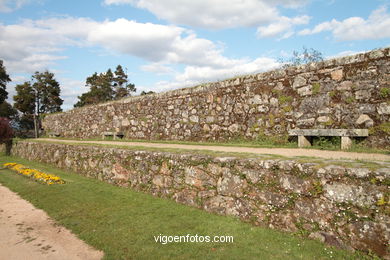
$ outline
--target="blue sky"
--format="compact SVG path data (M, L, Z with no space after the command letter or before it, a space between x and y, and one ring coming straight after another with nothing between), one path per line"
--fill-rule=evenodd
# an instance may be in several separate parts
M61 85L64 110L72 108L79 94L86 92L85 79L95 72L103 72L120 64L126 68L131 82L135 84L139 93L143 90L164 91L246 74L270 70L279 66L278 58L288 58L294 50L301 50L303 46L319 50L326 58L340 56L389 46L390 30L389 0L278 0L272 1L260 0L78 0L0 0L0 56L13 81L7 86L11 102L15 85L30 79L33 72L47 70L54 72Z

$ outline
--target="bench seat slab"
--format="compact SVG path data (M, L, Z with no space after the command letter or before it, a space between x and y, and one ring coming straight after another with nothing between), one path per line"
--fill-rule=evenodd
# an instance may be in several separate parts
M290 130L289 131L289 135L292 136L341 136L358 137L367 137L368 135L368 129L292 129Z

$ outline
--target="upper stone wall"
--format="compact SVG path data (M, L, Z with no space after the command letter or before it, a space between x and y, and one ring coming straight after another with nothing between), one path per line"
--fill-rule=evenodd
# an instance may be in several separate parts
M285 136L288 129L299 128L370 128L370 143L390 144L389 130L390 108L390 47L352 56L329 60L313 64L291 67L258 74L245 76L157 94L129 98L117 101L75 109L63 113L48 115L43 121L43 127L48 132L55 132L64 137L88 138L98 136L105 131L119 131L124 133L126 138L180 140L226 140L239 137L254 139L270 136Z

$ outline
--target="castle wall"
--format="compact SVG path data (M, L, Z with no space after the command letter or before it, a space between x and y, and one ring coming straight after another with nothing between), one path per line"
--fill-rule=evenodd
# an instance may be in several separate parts
M238 138L254 140L272 136L276 141L285 139L288 129L301 128L370 128L370 137L367 143L371 145L390 145L390 60L390 49L386 48L352 56L252 75L157 94L130 98L108 103L74 109L63 113L47 115L43 121L45 131L58 133L63 137L88 138L100 136L103 131L119 131L124 133L126 138L134 139L165 140L223 141Z

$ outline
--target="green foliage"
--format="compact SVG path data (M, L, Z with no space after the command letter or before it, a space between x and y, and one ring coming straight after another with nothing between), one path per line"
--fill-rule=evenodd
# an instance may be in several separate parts
M381 88L379 92L380 97L383 98L390 98L390 88L386 87L382 88Z
M90 90L78 97L79 101L73 107L80 107L91 104L96 104L113 100L115 100L130 96L131 96L131 92L135 92L136 90L134 84L128 82L128 75L124 71L121 65L118 65L114 73L109 69L104 73L97 74L96 72L92 75L86 79L86 86Z
M355 102L356 101L354 97L352 96L348 96L350 97L347 97L345 101L346 101L347 104L351 104Z
M318 147L320 149L332 149L340 147L341 139L338 137L326 137L320 136L318 137L313 137L313 145L314 147Z
M16 85L16 91L17 93L14 97L14 107L24 114L37 114L58 112L62 111L61 106L63 104L63 100L60 97L60 86L54 77L54 74L47 71L43 72L44 73L36 72L32 77L32 82L28 81L22 84Z
M322 193L323 195L324 189L323 191L323 186L319 181L315 181L312 185L312 189L310 190L310 194L315 197L317 197L321 195Z
M293 101L293 97L291 96L287 96L281 95L283 96L279 96L278 99L280 104L282 105L287 103L291 103Z
M27 81L16 86L16 95L13 97L14 101L14 107L23 113L21 125L25 127L31 128L33 125L33 115L35 114L39 119L41 114L47 113L62 112L61 106L64 102L60 97L60 91L61 93L60 85L54 77L54 74L47 71L41 73L36 71L32 77L32 81ZM38 128L40 123L38 119Z
M380 198L376 203L377 206L384 206L390 203L389 202L389 201L386 200L384 196Z
M390 135L390 122L386 122L376 126L369 129L369 134L372 135Z
M3 65L3 60L0 60L0 104L4 102L7 98L8 97L8 93L6 90L6 84L11 81L11 80L8 75L4 66Z
M314 94L318 94L320 91L321 86L320 83L313 83L312 86L312 93Z
M284 108L283 106L283 111L287 113L287 112L291 112L293 110L292 106L285 106Z
M331 98L336 96L337 95L337 91L333 90L329 92L329 97L331 97Z
M4 117L10 119L17 119L18 117L18 113L8 102L4 101L3 103L0 103L0 117Z
M141 96L144 95L154 94L156 92L152 91L142 91L140 94Z
M30 82L23 82L25 83L16 85L16 95L13 97L14 101L14 107L24 114L34 114L35 109L36 105L35 98L35 92Z
M115 76L113 80L114 92L114 99L120 99L126 97L131 96L131 92L135 92L136 90L135 85L131 83L128 82L128 77L127 73L125 73L121 65L117 65L115 72Z
M61 106L63 104L63 100L60 97L60 93L61 91L60 86L56 79L54 78L54 74L49 72L50 71L46 71L41 73L37 72L32 76L33 82L32 87L35 93L35 98L37 114L60 112L62 111Z

